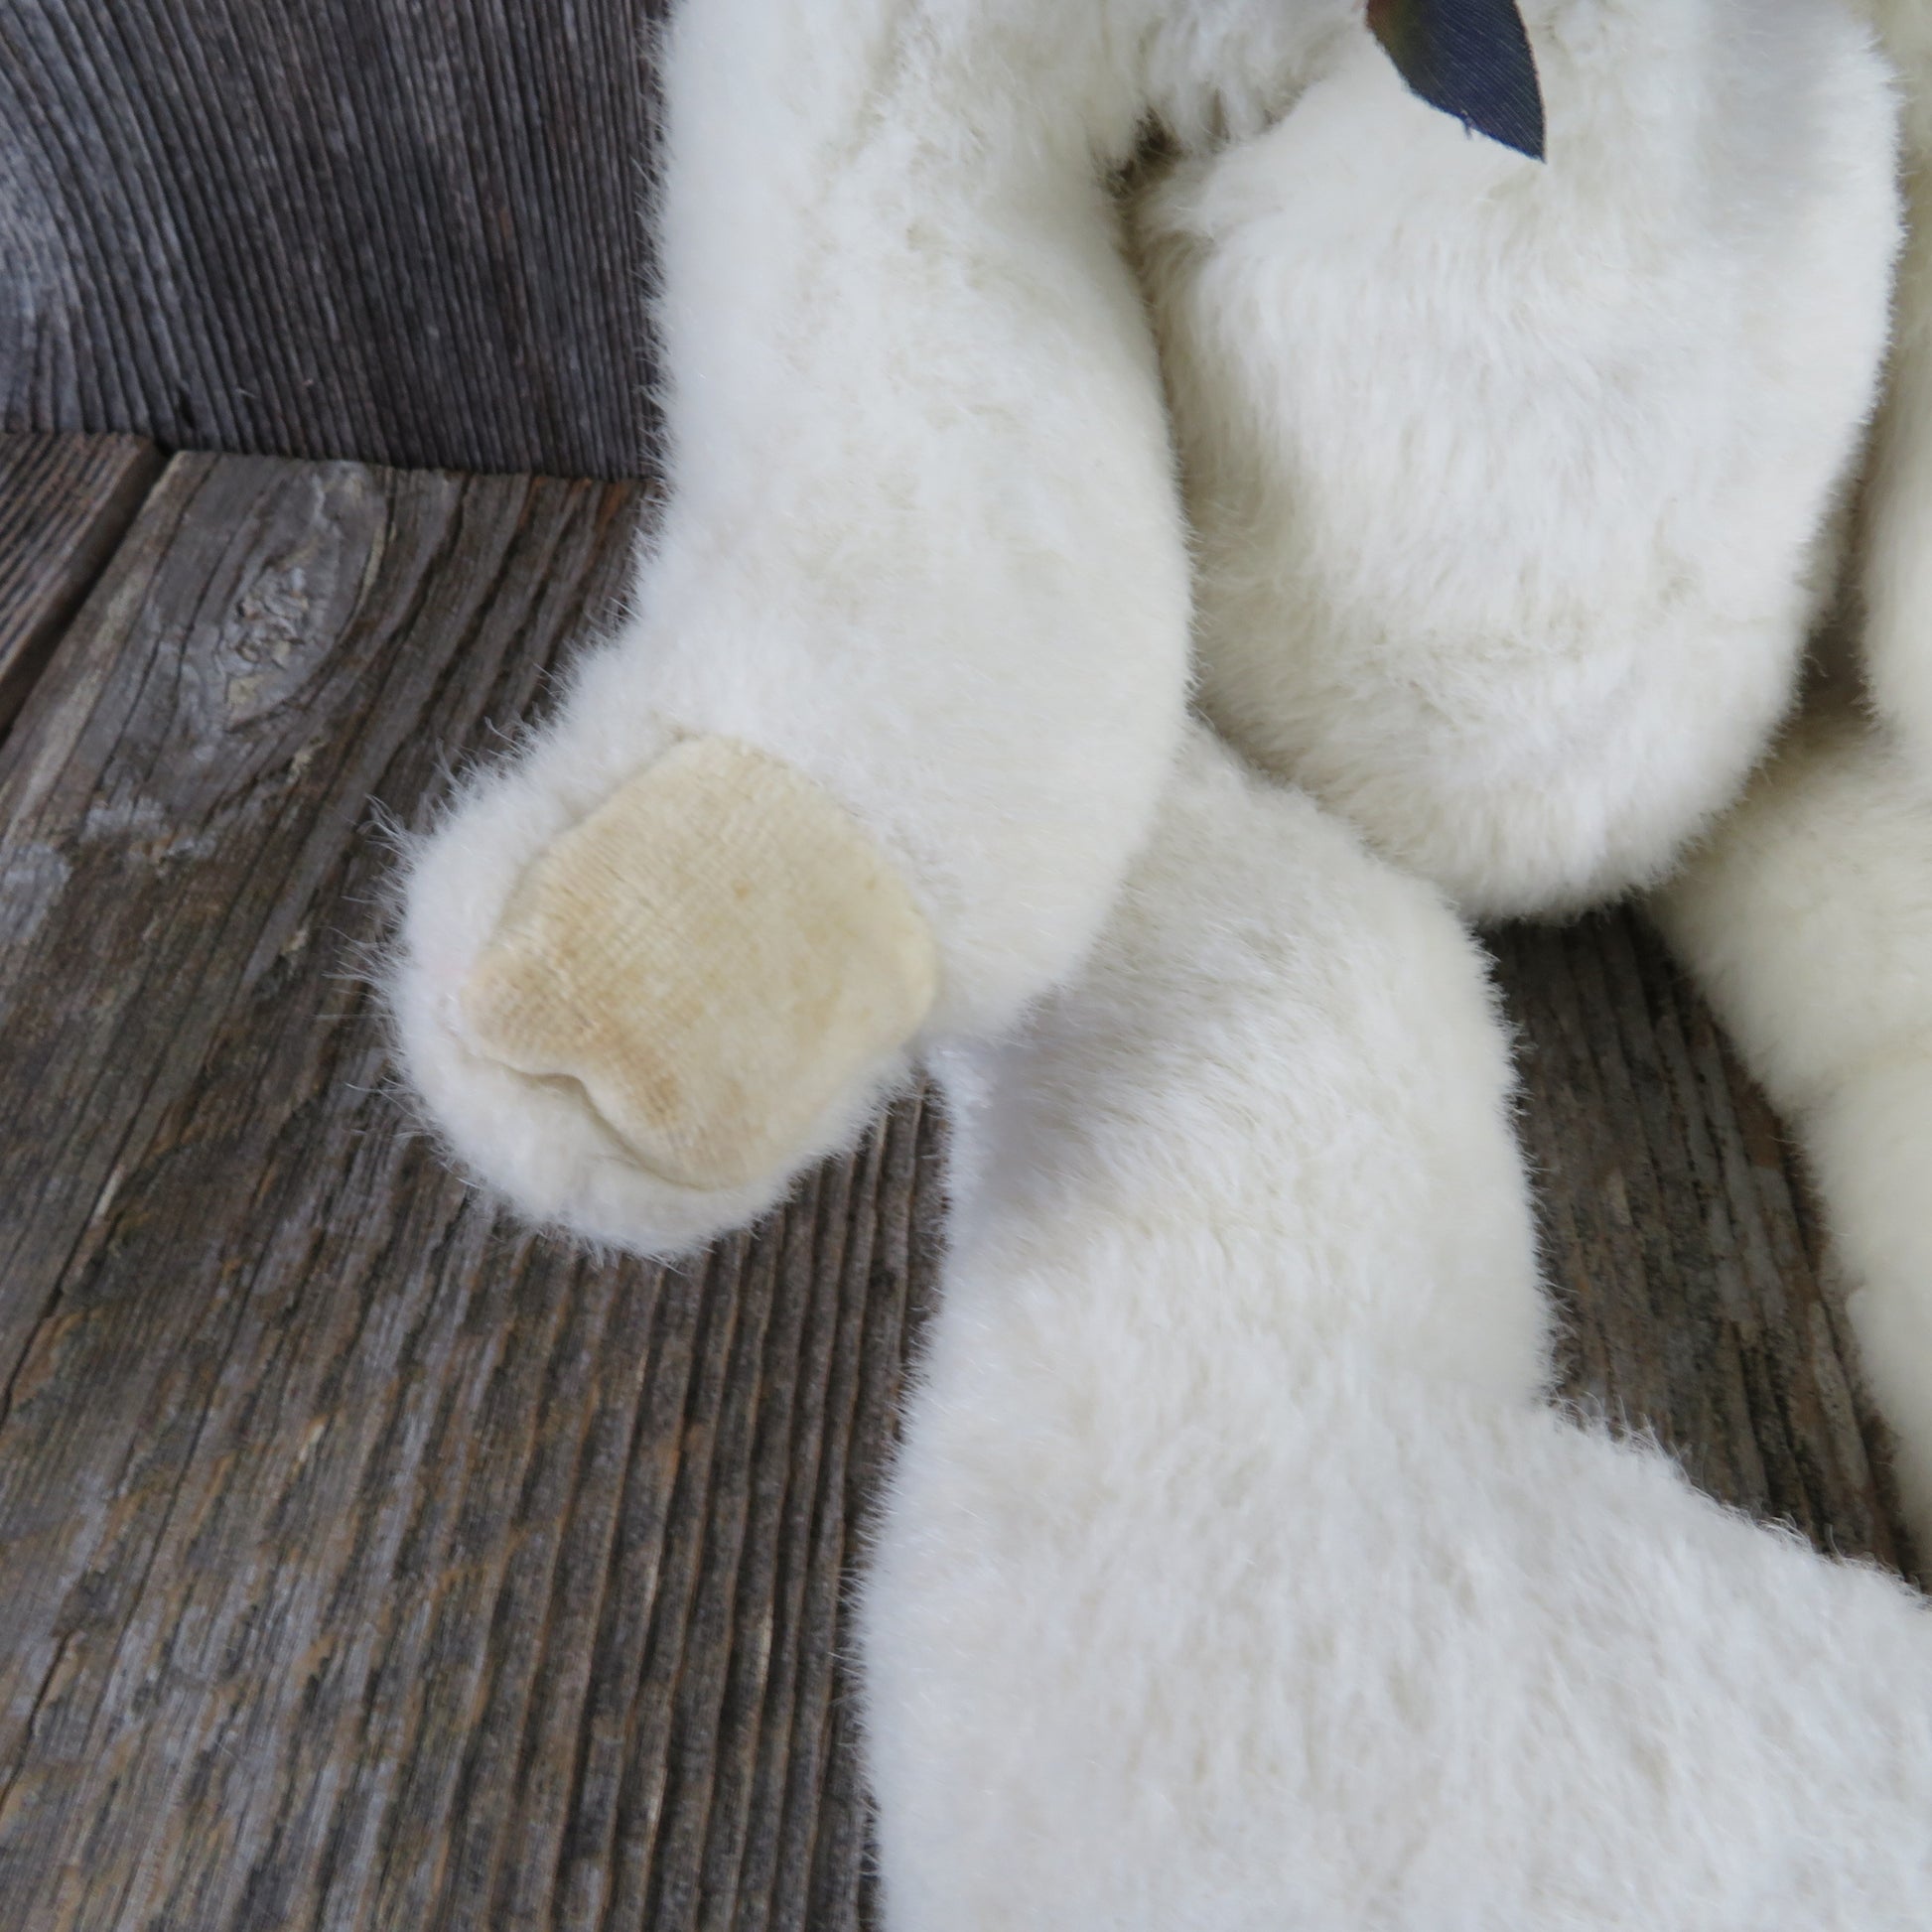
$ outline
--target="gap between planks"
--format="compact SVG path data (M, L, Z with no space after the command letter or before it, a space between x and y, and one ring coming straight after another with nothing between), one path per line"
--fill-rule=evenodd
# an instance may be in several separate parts
M130 436L0 434L0 740L5 735L64 629L134 518L163 464L154 445Z

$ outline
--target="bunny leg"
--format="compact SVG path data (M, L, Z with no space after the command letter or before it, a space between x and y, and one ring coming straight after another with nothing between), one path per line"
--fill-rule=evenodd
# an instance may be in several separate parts
M1193 748L1089 971L1008 1044L953 1054L946 1069L960 1136L955 1245L862 1596L865 1720L892 1932L1248 1932L1375 1926L1385 1932L1870 1932L1922 1923L1932 1875L1932 1622L1900 1584L1830 1562L1696 1495L1662 1456L1587 1434L1538 1401L1544 1358L1522 1177L1504 1114L1507 1058L1473 947L1440 900L1299 795L1259 784L1204 743Z

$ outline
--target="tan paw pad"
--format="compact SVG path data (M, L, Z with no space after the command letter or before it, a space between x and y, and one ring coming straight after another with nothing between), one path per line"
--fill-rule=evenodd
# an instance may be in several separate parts
M912 1037L935 998L939 962L928 924L867 831L829 795L784 763L729 739L703 738L683 743L547 848L519 882L498 927L462 990L462 1011L476 1048L526 1076L576 1081L599 1116L641 1165L664 1180L704 1190L741 1185L779 1167L806 1143L816 1120L858 1077Z

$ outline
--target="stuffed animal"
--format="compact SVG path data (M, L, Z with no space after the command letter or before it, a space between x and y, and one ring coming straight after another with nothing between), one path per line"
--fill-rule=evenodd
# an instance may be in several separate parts
M1873 1928L1932 1925L1932 1624L1915 1594L1699 1499L1666 1460L1556 1415L1503 1033L1467 921L1646 894L1811 1151L1921 1532L1932 1526L1932 211L1899 257L1899 88L1909 202L1932 141L1932 7L1896 0L685 0L667 39L658 315L670 492L621 634L585 657L554 720L467 790L414 858L392 996L406 1066L457 1155L535 1218L648 1253L682 1248L762 1212L923 1059L954 1115L952 1253L862 1600L866 1711L889 1925L926 1932ZM1794 725L1817 630L1852 640Z

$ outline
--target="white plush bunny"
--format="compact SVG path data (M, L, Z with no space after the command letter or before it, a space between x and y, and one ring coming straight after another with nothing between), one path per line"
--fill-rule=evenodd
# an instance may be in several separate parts
M1873 27L1905 75L1907 180L1932 145L1932 10L1891 0L1872 22L1833 0L1530 0L1548 158L1483 139L1404 86L1381 0L684 0L666 44L660 329L671 490L623 633L585 660L557 717L511 762L477 779L415 861L393 997L407 1066L457 1153L536 1218L649 1252L689 1245L766 1208L923 1056L959 1080L965 1220L867 1600L871 1740L895 1923L907 1927L1730 1928L1932 1925L1932 1628L1900 1590L1722 1515L1650 1456L1586 1436L1537 1406L1545 1368L1520 1166L1500 1117L1506 1048L1458 915L1560 911L1644 889L1812 1150L1921 1531L1932 1525L1932 208L1906 250L1888 401L1863 492L1853 494L1883 370L1899 231L1896 87ZM1808 720L1773 757L1852 535L1853 630L1874 702ZM1199 708L1270 779L1239 776L1185 716Z

